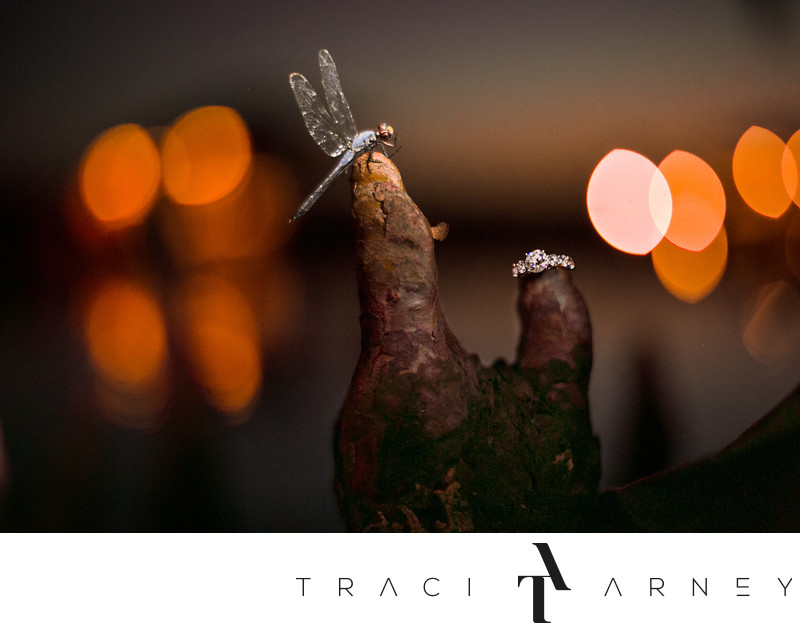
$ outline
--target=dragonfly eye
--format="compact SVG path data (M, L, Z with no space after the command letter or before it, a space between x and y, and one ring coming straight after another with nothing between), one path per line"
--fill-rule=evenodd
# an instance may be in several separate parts
M376 135L378 139L382 142L386 144L391 144L391 142L394 137L394 131L393 127L385 123L381 123L378 127L376 131Z

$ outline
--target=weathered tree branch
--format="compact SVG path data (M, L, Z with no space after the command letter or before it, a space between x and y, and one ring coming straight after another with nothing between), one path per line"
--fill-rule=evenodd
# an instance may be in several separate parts
M362 350L336 429L336 489L347 524L351 530L414 531L503 531L644 530L659 531L800 530L800 388L764 419L714 457L597 495L601 455L589 421L587 391L591 362L591 328L585 303L564 269L520 277L518 307L522 333L515 363L484 367L462 347L447 326L439 302L433 239L447 232L442 225L433 229L405 191L399 174L387 157L362 155L353 168L353 215L357 244L357 274L361 312Z
M598 444L590 429L586 392L591 361L591 332L585 304L562 270L522 278L518 307L523 331L516 364L482 367L476 357L467 354L447 326L439 303L437 271L434 256L434 231L405 191L395 166L382 155L363 155L353 168L353 212L358 262L357 272L361 312L362 350L337 427L337 493L350 530L570 530L588 527L586 520L593 510L600 470Z

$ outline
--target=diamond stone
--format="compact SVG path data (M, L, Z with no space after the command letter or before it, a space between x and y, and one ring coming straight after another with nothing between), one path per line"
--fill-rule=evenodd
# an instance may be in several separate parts
M529 271L533 273L537 273L545 269L546 269L546 253L542 250L538 249L526 254L525 262Z

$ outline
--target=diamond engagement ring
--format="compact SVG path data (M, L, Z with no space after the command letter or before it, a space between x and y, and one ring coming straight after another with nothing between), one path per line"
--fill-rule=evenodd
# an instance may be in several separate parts
M526 254L525 259L519 261L512 266L512 273L515 278L528 273L538 273L548 269L560 267L573 270L575 266L572 258L566 255L561 255L547 254L544 250L536 249Z

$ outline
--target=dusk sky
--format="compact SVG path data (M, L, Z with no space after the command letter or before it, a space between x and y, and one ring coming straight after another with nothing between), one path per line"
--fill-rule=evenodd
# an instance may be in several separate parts
M728 160L737 137L753 123L789 136L797 127L800 8L793 2L732 0L724 2L442 2L242 2L106 3L15 3L3 10L2 63L4 80L2 169L8 176L56 173L76 162L91 139L110 126L131 121L147 127L164 126L185 110L210 103L236 107L252 127L265 130L272 142L288 143L311 157L316 172L327 164L305 134L288 86L287 75L295 70L318 82L316 50L328 47L337 62L344 87L359 126L367 129L386 119L397 129L403 150L398 157L408 184L432 201L463 200L473 214L491 189L494 203L507 209L523 200L536 207L580 197L594 164L616 146L638 150L657 162L675 148L695 152L715 167Z

